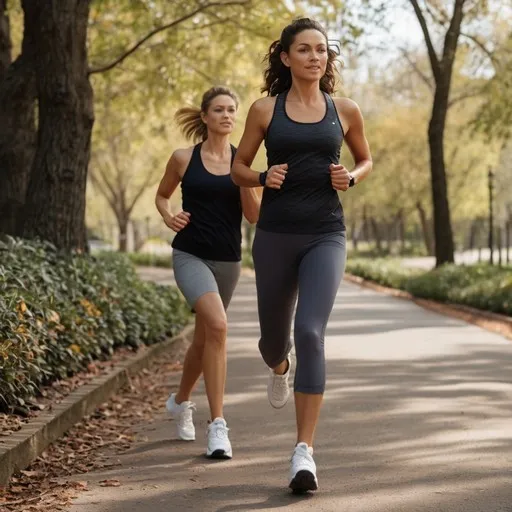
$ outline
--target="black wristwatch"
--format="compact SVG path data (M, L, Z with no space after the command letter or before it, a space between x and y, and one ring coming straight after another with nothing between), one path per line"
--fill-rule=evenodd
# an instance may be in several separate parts
M354 176L350 175L349 188L354 186L355 184L355 180Z
M266 183L266 179L268 174L268 171L264 171L259 174L259 182L261 186L265 187Z

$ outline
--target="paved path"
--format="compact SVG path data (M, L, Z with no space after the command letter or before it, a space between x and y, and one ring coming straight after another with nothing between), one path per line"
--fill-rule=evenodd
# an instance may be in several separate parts
M310 498L291 496L287 489L288 462L295 439L293 403L277 412L266 401L266 371L257 351L258 328L253 279L245 275L241 281L230 312L229 369L225 412L231 431L235 459L228 462L211 462L202 457L205 446L203 435L208 415L202 384L196 396L198 440L194 443L176 442L174 424L164 416L151 427L140 426L141 441L120 458L121 468L88 476L90 491L80 495L71 512L216 512L269 510L353 512L512 512L512 344L501 337L423 309L411 303L342 283L326 337L328 368L328 385L315 449L321 490ZM118 478L122 484L119 488L101 488L97 482L106 478Z

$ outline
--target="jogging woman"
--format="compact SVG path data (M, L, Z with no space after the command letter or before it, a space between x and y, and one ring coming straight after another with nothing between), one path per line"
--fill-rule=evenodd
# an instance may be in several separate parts
M226 312L239 277L241 264L241 223L243 214L250 223L255 223L258 217L260 200L254 189L240 188L231 181L230 170L236 149L228 142L235 123L238 101L231 89L215 87L205 92L200 109L182 108L175 114L178 124L187 138L202 141L191 147L176 150L170 158L156 196L156 206L167 226L177 233L173 241L173 266L176 283L196 315L194 338L185 358L182 377L177 393L172 393L167 402L168 412L177 420L178 436L183 440L196 440L192 414L195 404L190 401L190 395L202 372L212 418L207 431L207 458L232 458L232 450L223 413L223 404L226 373L226 347L227 325ZM181 182L183 210L173 216L168 209L168 200Z
M372 168L372 160L364 131L362 115L356 103L349 99L332 97L335 83L335 52L329 48L326 30L318 23L306 18L295 21L283 30L280 40L274 42L270 47L263 91L269 96L258 100L251 106L232 170L233 181L239 186L252 187L264 186L261 210L253 247L261 337L259 343L260 352L269 369L268 398L273 407L282 408L290 396L288 381L291 363L289 355L291 323L295 307L294 337L297 362L294 385L297 432L297 443L292 454L289 485L295 491L301 492L318 489L318 483L313 455L313 442L325 387L324 333L344 270L346 255L346 241L344 217L338 191L345 192L368 176ZM268 170L260 173L249 168L263 140L267 149ZM356 165L350 172L339 162L341 145L344 140L351 151Z

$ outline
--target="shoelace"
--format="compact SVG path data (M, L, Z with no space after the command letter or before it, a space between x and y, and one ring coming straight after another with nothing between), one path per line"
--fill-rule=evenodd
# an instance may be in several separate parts
M302 464L305 463L310 464L312 458L311 454L303 449L296 449L293 453L291 459L291 460L295 460L293 461L298 464Z
M192 412L196 410L196 404L190 401L184 408L184 409L180 415L179 423L180 427L185 428L193 428Z
M282 376L276 376L279 378L274 378L273 381L272 391L274 396L281 396L284 391L288 388L288 384L287 379Z
M213 430L213 435L219 439L226 439L228 438L228 434L229 428L221 424L211 424L209 429Z

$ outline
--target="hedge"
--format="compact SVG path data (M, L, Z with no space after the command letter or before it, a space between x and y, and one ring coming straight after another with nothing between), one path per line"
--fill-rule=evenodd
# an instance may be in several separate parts
M366 260L359 259L347 261L347 272L389 287L401 289L406 291L417 297L439 301L470 306L479 309L512 316L512 267L501 267L482 264L468 266L450 264L428 271L406 268L402 267L398 260L388 260L384 259Z
M96 258L88 255L63 255L48 243L27 241L9 238L6 242L0 242L0 410L6 411L15 405L22 406L37 393L40 386L74 374L96 359L108 359L116 348L123 346L137 347L142 344L149 345L177 333L188 321L189 312L177 289L146 282L139 279L132 263L125 257L116 254L102 255Z

